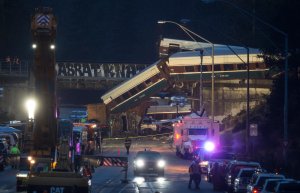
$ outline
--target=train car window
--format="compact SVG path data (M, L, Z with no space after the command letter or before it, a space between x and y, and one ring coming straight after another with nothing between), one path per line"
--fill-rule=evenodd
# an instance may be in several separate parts
M185 72L194 72L194 67L192 66L185 66Z
M256 69L256 64L254 63L250 63L249 65L249 69Z
M202 70L203 72L207 71L211 71L212 69L211 65L204 65L202 66Z
M156 74L152 79L153 82L155 82L160 79L160 75L158 74Z
M235 70L239 69L237 67L237 64L233 64L233 69Z
M139 91L143 90L145 87L146 86L142 83L137 86L137 87Z
M266 64L264 63L258 63L258 68L262 69L266 68Z
M231 64L225 64L224 67L225 72L226 71L233 70L233 65Z
M256 67L256 69L260 69L263 68L261 64L259 63L255 63Z
M122 95L124 99L126 99L130 98L129 94L130 93L126 92Z
M151 79L148 79L144 82L148 85L151 84Z
M175 66L177 67L173 67L169 70L173 73L181 73L185 72L185 67L179 66L181 67Z
M133 88L129 91L131 95L135 95L137 92L138 91L134 88Z
M122 101L121 97L119 97L115 99L115 101L117 104L122 102Z
M221 71L221 66L217 64L217 66L215 63L214 67L214 71Z
M242 70L246 69L246 65L244 64L237 64L237 68L238 70Z

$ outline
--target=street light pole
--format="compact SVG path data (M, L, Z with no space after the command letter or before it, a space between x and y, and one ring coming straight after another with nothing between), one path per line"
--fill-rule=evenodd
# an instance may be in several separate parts
M202 113L203 103L203 50L200 50L200 94L199 92L200 97L200 101L199 105L200 113Z
M285 168L287 165L287 159L286 150L288 142L288 35L284 33L285 41L285 73L284 84L285 82L284 91L284 151L283 149L284 156Z
M227 45L227 46L242 62L246 65L247 71L247 81L246 86L247 84L246 105L247 103L246 110L246 124L245 141L245 151L247 156L249 156L249 139L250 135L249 122L249 118L250 104L249 106L250 98L250 74L249 57L250 51L248 46L244 45L242 46L246 49L247 53L247 59L246 64L243 59L238 56L231 47Z
M160 24L171 23L176 25L182 29L193 41L199 44L192 35L196 36L197 37L210 44L211 46L212 52L211 50L212 64L212 75L211 79L212 83L211 90L212 88L211 105L212 121L212 125L214 121L214 44L208 40L192 31L185 27L173 21L161 21L161 20L156 23ZM203 80L200 80L200 87L203 87L203 85L201 85L201 81ZM202 69L201 62L200 64L200 69ZM200 73L200 77L202 78L202 73ZM200 88L201 91L203 91L203 88ZM201 95L203 93L200 93L200 97ZM203 101L200 101L200 103L203 102ZM201 100L201 96L200 99Z
M176 120L178 117L178 105L179 105L177 101L176 103Z
M212 83L212 89L211 87L212 91L211 91L212 93L211 106L212 110L211 108L212 114L212 125L214 122L214 57L212 57L212 75L211 79ZM212 44L212 56L214 56L214 44ZM212 127L213 129L213 124Z
M246 117L247 115L246 120L246 155L249 155L249 109L250 107L249 102L250 98L249 81L250 76L249 63L249 49L250 48L246 47L247 51L247 110Z

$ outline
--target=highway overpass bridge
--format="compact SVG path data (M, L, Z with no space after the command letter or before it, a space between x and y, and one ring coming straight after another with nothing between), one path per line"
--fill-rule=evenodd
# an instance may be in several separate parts
M125 80L129 79L147 67L150 64L120 63L98 63L63 62L59 61L56 63L57 77L57 85L59 89L71 88L80 89L105 89L110 88L116 85ZM26 86L29 79L30 72L31 68L31 63L27 61L22 60L21 59L19 63L3 61L0 61L0 85L3 87L9 87L13 86L17 84Z

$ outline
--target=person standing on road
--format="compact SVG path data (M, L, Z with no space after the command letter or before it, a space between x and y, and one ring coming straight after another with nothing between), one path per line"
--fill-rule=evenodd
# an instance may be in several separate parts
M10 152L12 162L11 164L12 168L17 168L18 164L18 156L20 155L20 151L18 147L17 148L16 144L15 144L11 147Z
M92 175L91 170L87 163L85 163L84 166L83 170L82 173L83 171L83 176L88 178L91 179L92 179Z
M78 139L75 144L74 163L74 168L75 172L78 172L80 170L81 162L81 145Z
M131 144L131 140L127 135L124 142L125 147L127 151L127 155L129 155L129 151Z
M196 161L195 159L189 167L189 171L190 177L188 187L190 190L191 188L192 181L194 181L195 187L197 189L199 189L199 187L201 180L201 168L199 164L200 160L197 159Z
M213 165L212 169L211 173L212 171L212 178L213 190L220 190L221 182L220 175L220 171L219 171L220 169L218 161L217 163L216 161Z

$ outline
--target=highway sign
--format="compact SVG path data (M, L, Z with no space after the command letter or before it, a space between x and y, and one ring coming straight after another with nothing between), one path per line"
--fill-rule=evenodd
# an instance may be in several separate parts
M250 124L250 131L249 135L252 136L258 136L258 128L257 124Z

